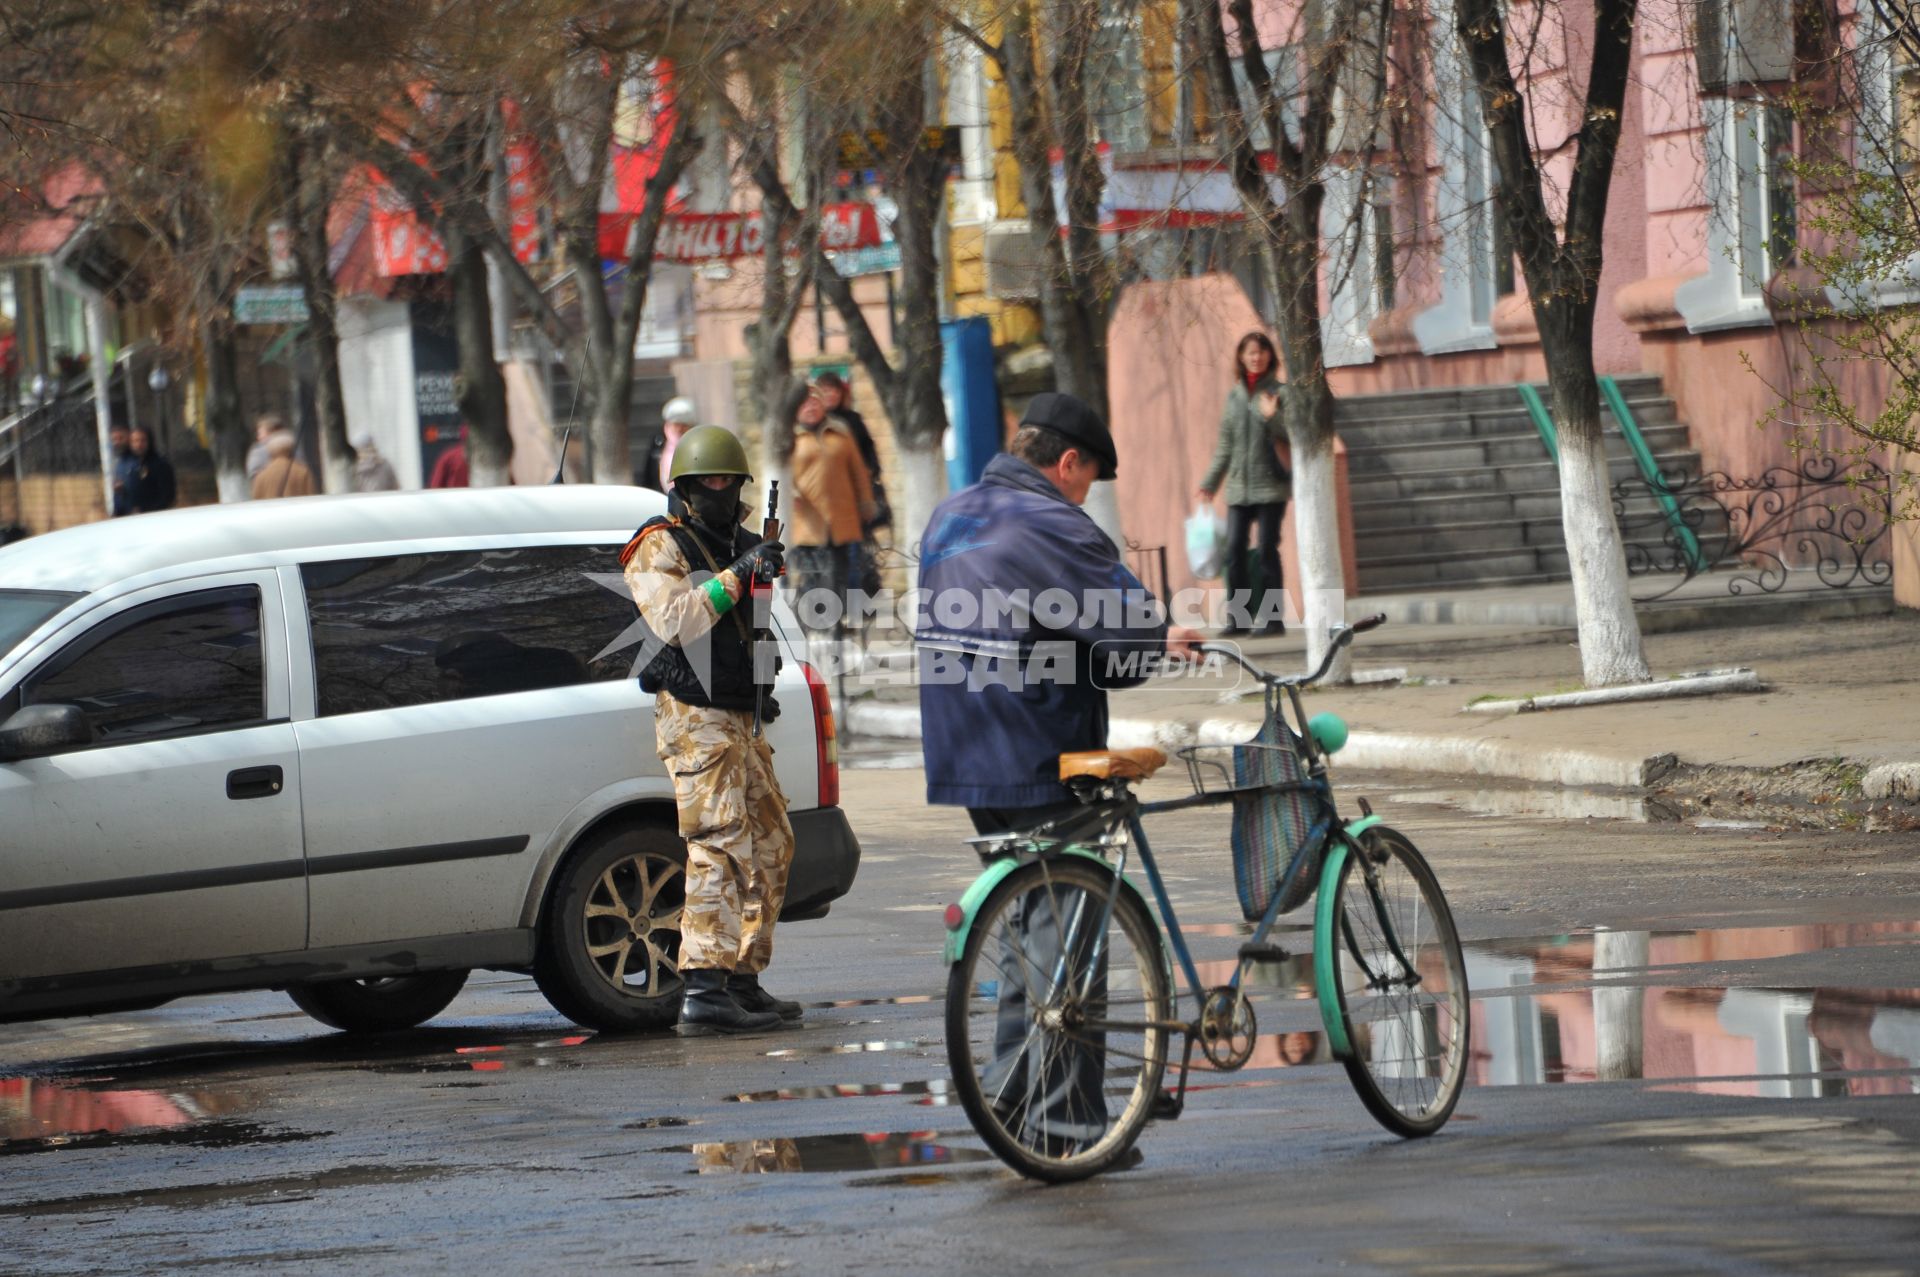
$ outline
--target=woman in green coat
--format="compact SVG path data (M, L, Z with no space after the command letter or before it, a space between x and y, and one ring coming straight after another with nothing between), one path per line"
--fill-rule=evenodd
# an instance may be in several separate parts
M1216 448L1197 495L1209 502L1224 483L1228 508L1226 576L1230 608L1226 634L1245 632L1245 624L1259 609L1260 600L1252 598L1247 569L1248 536L1255 529L1264 590L1279 591L1283 585L1278 550L1280 524L1291 492L1290 473L1273 446L1285 438L1276 372L1278 356L1270 339L1257 331L1246 334L1236 346L1233 371L1235 381L1222 414ZM1261 628L1263 634L1284 633L1284 623L1276 619Z

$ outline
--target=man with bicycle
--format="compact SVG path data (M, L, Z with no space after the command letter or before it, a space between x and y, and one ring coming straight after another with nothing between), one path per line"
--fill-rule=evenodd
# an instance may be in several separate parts
M1109 430L1092 408L1072 395L1046 392L1032 400L1007 451L989 461L980 482L949 497L932 514L923 546L919 580L924 606L916 627L928 802L965 807L977 833L1025 829L1068 813L1079 805L1059 778L1059 754L1107 747L1107 691L1145 681L1149 656L1189 653L1203 638L1195 629L1169 625L1162 607L1123 563L1119 549L1081 508L1095 480L1115 478L1118 456ZM1023 911L1021 954L1007 954L1009 966L1049 965L1059 946L1057 921L1047 903L1034 900ZM1062 1093L1043 1097L1048 1131L1072 1131L1064 1112L1088 1113L1087 1085L1098 1080L1097 1045ZM1002 980L998 1005L1008 1031L998 1055L1006 1080L1019 1075L1023 993Z

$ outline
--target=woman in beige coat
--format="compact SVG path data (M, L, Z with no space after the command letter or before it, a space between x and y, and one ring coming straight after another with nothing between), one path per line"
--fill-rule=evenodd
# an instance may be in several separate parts
M823 400L802 383L793 388L784 407L795 436L790 465L795 493L787 539L795 590L802 592L816 588L831 589L844 607L849 587L858 582L862 543L877 509L870 473L849 430L830 418ZM809 613L803 602L801 617Z

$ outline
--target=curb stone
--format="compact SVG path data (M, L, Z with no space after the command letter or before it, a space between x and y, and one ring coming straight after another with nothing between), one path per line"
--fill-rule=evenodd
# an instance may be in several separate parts
M1339 758L1345 766L1366 770L1390 770L1580 786L1642 788L1673 768L1675 760L1668 754L1639 758L1566 749L1549 750L1462 737L1354 731ZM1170 753L1185 744L1237 744L1249 739L1256 725L1239 719L1178 720L1116 719L1109 724L1109 744L1116 748L1155 747ZM914 706L855 704L847 712L849 731L898 739L920 739L920 714ZM1910 783L1920 793L1920 765L1916 765Z

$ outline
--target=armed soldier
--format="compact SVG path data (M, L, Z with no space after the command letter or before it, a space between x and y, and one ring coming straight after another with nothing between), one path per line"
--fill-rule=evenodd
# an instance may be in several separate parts
M760 1032L801 1018L800 1004L773 998L758 982L771 957L774 926L783 901L794 843L769 746L759 728L780 712L768 689L777 659L769 641L758 664L751 591L755 582L770 582L783 571L783 545L743 529L740 491L751 474L739 439L720 426L699 426L680 438L671 461L668 514L643 524L621 555L628 587L651 634L664 644L641 673L642 689L656 693L657 750L671 773L688 858L679 965L686 986L676 1031L683 1036Z

